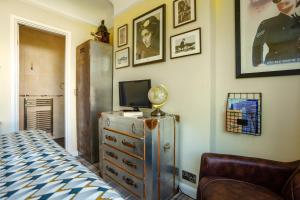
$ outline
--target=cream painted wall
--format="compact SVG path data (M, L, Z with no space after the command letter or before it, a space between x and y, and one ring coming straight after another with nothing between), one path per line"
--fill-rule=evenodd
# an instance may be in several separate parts
M64 16L54 12L27 4L17 0L0 0L0 22L1 26L0 49L0 83L1 87L0 110L0 120L2 123L0 126L0 132L6 132L11 131L13 127L11 106L12 84L11 86L12 69L10 61L11 51L10 41L13 34L10 31L10 18L12 14L30 20L71 32L71 84L72 92L71 104L72 118L71 131L75 136L71 147L73 151L76 151L76 99L74 94L73 96L73 89L75 89L76 84L76 46L85 41L91 38L89 33L96 30L97 27L87 24L65 17Z
M203 152L209 151L210 137L210 119L211 115L210 109L211 81L211 58L210 45L211 35L210 31L211 27L210 20L210 1L205 0L197 1L197 21L175 29L173 28L172 17L172 0L156 1L150 0L146 0L137 4L119 15L115 19L115 35L117 36L117 28L124 24L128 24L129 34L129 45L132 59L132 19L164 3L166 4L166 62L137 67L130 67L114 70L114 109L119 110L118 91L118 81L145 79L152 79L152 85L156 85L162 83L166 85L169 91L169 100L162 110L172 113L179 114L181 118L180 129L180 164L181 168L198 175L200 157ZM183 32L194 29L200 27L202 30L202 54L183 58L174 59L170 60L169 49L169 44L170 36ZM116 36L114 42L115 51L118 50L117 45L117 38ZM196 187L196 185L191 186Z
M216 39L215 55L216 65L215 64L216 72L216 116L215 120L216 126L216 131L214 136L215 140L212 147L217 152L259 157L284 161L289 161L300 158L300 76L288 76L259 78L235 79L235 45L234 37L235 33L234 18L234 0L215 0L215 7L214 11L215 15ZM262 92L263 96L262 112L262 136L258 137L243 135L235 135L224 132L224 126L225 100L227 93L232 91L239 92Z
M286 161L300 159L300 76L291 76L256 78L235 79L235 37L234 14L234 0L197 0L197 21L181 27L174 29L172 21L172 0L157 1L145 0L144 1L123 12L115 18L115 35L117 35L117 28L127 23L129 27L129 45L132 59L132 19L163 3L167 4L166 49L166 62L136 67L118 69L114 71L114 109L119 109L118 103L118 81L143 79L150 78L153 85L163 83L168 86L170 98L163 110L172 113L176 113L181 116L180 131L180 165L182 169L198 174L201 154L207 151L265 158ZM225 109L227 92L263 92L263 99L262 136L258 137L243 135L236 135L225 132ZM200 55L170 60L169 45L169 36L189 30L200 26L202 30L202 54ZM114 41L115 51L118 50L116 36ZM191 186L196 188L196 184Z

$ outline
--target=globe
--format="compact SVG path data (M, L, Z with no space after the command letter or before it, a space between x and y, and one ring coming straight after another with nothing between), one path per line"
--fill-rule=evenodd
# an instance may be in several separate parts
M150 89L148 93L148 97L150 101L153 105L154 108L156 108L156 110L152 112L152 115L157 116L161 116L165 114L165 113L160 110L160 109L166 102L168 98L168 92L165 86L161 84L162 85L155 86Z

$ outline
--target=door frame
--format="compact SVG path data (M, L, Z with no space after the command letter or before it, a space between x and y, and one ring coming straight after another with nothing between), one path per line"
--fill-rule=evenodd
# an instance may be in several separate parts
M65 36L65 74L64 78L65 84L64 99L65 111L65 119L64 123L65 127L65 149L70 153L74 155L78 154L75 148L71 148L75 146L75 144L71 144L72 141L76 141L76 135L71 133L72 128L71 127L72 122L71 113L71 97L72 93L71 86L71 32L54 27L17 16L11 14L11 33L12 35L10 43L11 43L11 57L12 71L11 75L12 85L12 93L11 97L12 107L12 111L13 131L18 131L19 129L19 74L20 69L19 60L19 29L20 25L25 25L39 30L57 34Z

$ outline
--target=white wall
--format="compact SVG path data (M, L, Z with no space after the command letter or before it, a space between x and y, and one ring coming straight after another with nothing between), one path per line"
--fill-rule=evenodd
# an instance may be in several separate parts
M71 131L74 135L71 147L72 151L76 151L76 99L73 91L75 89L76 73L76 46L90 38L90 32L95 31L96 27L88 24L77 21L54 12L27 4L17 0L0 0L0 22L1 26L0 49L0 83L1 87L0 92L1 92L0 105L0 121L2 121L2 125L0 127L1 132L8 132L13 129L12 110L11 100L12 92L12 69L10 59L12 47L10 45L10 41L13 34L10 31L10 19L11 15L16 15L26 19L38 22L44 24L71 32L71 87L72 91L68 91L72 93L71 104L71 117L72 115Z

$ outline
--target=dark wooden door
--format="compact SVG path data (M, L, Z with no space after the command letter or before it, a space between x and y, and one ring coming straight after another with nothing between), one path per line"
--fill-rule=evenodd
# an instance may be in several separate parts
M90 145L91 138L90 131L91 127L90 114L90 60L89 49L90 47L89 42L86 42L81 45L77 47L76 54L76 87L77 91L76 92L77 96L76 100L77 118L77 147L79 154L85 158L90 161L91 159L91 143Z

